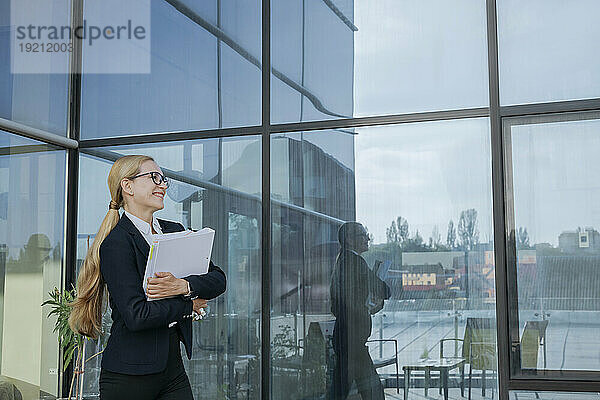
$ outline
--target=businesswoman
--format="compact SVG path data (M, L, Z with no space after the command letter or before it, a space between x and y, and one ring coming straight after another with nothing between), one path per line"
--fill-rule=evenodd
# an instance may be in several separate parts
M102 357L99 387L101 400L125 399L138 400L193 399L190 384L183 366L179 344L183 342L189 360L192 352L192 316L206 306L206 300L214 298L223 293L226 287L226 277L222 270L211 262L208 273L204 275L192 275L179 280L166 271L149 280L147 292L148 297L159 301L147 301L142 285L149 250L150 234L177 232L185 229L181 224L156 218L153 214L164 207L163 200L168 183L161 170L152 158L139 155L120 157L113 165L107 178L111 197L109 209L87 254L78 277L76 298L69 321L72 329L91 338L96 338L100 330L104 291L108 289L113 322L110 336ZM123 216L118 215L121 207L125 210Z

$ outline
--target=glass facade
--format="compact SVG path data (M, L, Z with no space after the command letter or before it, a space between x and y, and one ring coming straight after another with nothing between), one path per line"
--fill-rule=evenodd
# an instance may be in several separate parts
M67 69L49 74L19 74L11 69L11 51L0 52L0 385L12 385L27 399L66 397L73 372L71 364L63 374L60 346L43 302L54 287L67 288L74 283L87 250L106 212L109 198L106 182L111 164L122 155L143 154L153 156L171 182L163 209L156 215L194 229L210 227L216 231L212 260L227 273L227 292L209 303L208 317L193 325L193 358L182 357L196 399L273 399L418 398L594 399L600 382L597 332L600 301L597 268L600 251L600 189L597 185L600 108L595 73L598 4L594 1L416 0L150 0L150 73L86 73L85 66L97 60L88 46L71 55L84 74L69 76ZM0 47L8 49L16 29L10 17L17 1L0 1ZM92 2L58 2L52 13L66 25L80 5L84 19L96 16ZM101 355L85 364L84 397L97 399ZM103 350L103 340L87 342L87 355ZM107 50L102 59L125 64L128 60ZM102 324L111 325L110 310L105 311ZM261 53L270 44L270 59Z
M41 307L41 303L49 298L48 293L61 286L63 265L64 223L64 207L66 152L39 142L0 131L0 330L1 350L0 373L9 383L14 383L24 398L38 398L41 392L57 396L59 387L59 346L53 331L55 318L47 316L51 308Z

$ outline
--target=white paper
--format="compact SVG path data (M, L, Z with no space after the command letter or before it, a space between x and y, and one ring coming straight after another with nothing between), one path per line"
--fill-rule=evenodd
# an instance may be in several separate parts
M196 232L189 230L178 232L163 234L152 235L152 239L143 284L144 293L146 293L147 281L149 277L154 277L156 272L170 272L177 278L182 278L191 275L202 275L208 272L215 231L209 228L205 228ZM161 299L149 299L146 295L148 301L159 300Z

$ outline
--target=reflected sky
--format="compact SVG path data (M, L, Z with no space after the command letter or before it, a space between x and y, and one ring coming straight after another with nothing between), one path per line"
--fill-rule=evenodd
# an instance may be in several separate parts
M355 71L354 80L355 90L354 103L356 116L453 109L488 106L488 85L485 1L461 0L457 1L437 0L414 1L410 0L382 0L375 2L368 0L355 0L355 23L359 30L354 33L355 43Z
M485 242L492 239L491 166L488 119L483 118L451 121L420 123L371 128L360 128L355 139L357 220L365 224L375 238L374 243L386 242L385 231L397 216L407 218L412 235L417 229L426 241L436 225L445 243L448 222L451 218L456 226L462 210L473 208L478 212L480 241Z
M596 97L600 96L600 78L597 72L600 61L597 40L586 40L582 38L597 38L600 34L600 25L598 21L600 14L600 3L596 0L527 0L498 0L498 28L500 91L500 100L502 105L563 100L570 100Z
M513 174L516 225L527 227L531 244L546 242L556 246L558 242L558 235L565 230L573 231L578 228L592 227L600 231L600 190L598 156L600 152L600 120L595 120L582 121L560 122L513 126L512 133Z

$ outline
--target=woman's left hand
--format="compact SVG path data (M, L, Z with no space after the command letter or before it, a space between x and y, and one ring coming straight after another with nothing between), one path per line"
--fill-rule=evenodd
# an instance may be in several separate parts
M187 281L177 278L169 272L156 272L154 278L148 278L147 291L148 298L157 299L167 297L175 296L183 294L187 294L188 290Z

